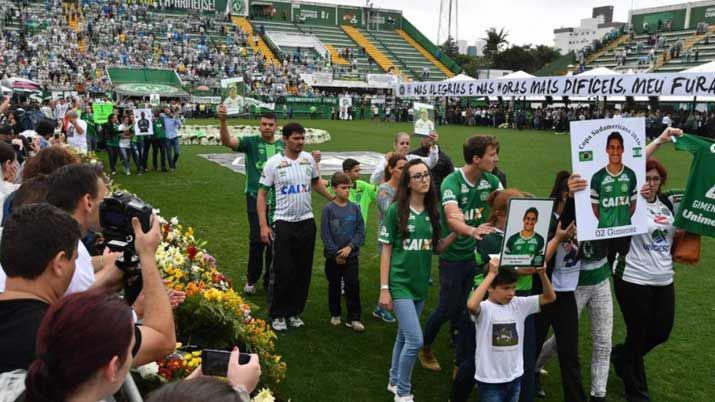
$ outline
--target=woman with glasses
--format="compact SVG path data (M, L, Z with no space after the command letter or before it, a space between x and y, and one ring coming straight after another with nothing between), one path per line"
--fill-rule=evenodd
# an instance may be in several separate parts
M379 235L379 241L383 243L380 268L381 288L379 302L380 306L388 310L394 310L398 323L398 330L392 356L392 361L389 376L388 391L394 393L396 402L413 402L411 391L411 375L418 351L422 344L422 330L419 320L427 295L433 253L438 253L455 239L455 235L451 234L440 241L440 224L436 191L430 177L429 168L422 160L413 159L405 165L398 185L394 203L387 210Z
M661 145L670 141L672 137L682 135L682 129L667 128L657 139L650 143L646 149L646 182L641 191L641 195L645 198L649 232L632 237L630 249L624 259L618 259L614 269L614 287L617 300L622 312L626 326L626 335L624 343L615 346L612 355L612 359L617 375L623 379L627 401L648 401L649 397L645 372L644 359L645 355L657 346L667 341L674 323L674 297L672 249L675 235L673 202L663 195L662 190L667 178L667 171L661 163L650 157Z

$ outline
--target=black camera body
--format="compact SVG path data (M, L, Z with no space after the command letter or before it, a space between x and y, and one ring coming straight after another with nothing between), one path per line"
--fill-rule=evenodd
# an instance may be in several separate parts
M122 256L117 259L116 266L125 273L124 282L124 288L125 298L130 305L134 303L142 289L142 284L141 270L134 246L134 230L131 219L135 217L140 221L142 230L146 233L151 229L151 223L153 208L142 200L129 193L118 191L105 198L100 205L99 210L100 224L107 247L113 252L121 252Z

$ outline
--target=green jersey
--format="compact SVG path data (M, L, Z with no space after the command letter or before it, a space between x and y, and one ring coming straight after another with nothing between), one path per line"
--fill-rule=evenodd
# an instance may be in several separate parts
M517 233L511 236L507 241L504 249L504 253L510 255L526 255L530 257L530 264L524 264L524 266L535 266L539 267L543 265L545 249L545 242L543 237L537 233L534 232L530 237L526 238L522 237L521 233Z
M241 152L246 154L245 160L246 174L247 178L246 183L245 193L253 196L257 196L258 184L265 162L275 154L280 153L284 150L284 144L282 140L278 139L273 143L266 142L260 135L256 136L249 136L238 138L239 143L234 151Z
M474 288L478 287L483 281L488 269L488 264L490 260L489 255L498 255L501 251L504 238L504 232L498 229L496 231L485 236L477 242L477 246L475 252L476 261L478 266L479 267L474 279ZM523 291L530 291L532 288L532 275L519 275L518 277L516 290Z
M158 118L153 120L153 133L154 133L152 138L158 140L165 139L166 137L166 133L164 123L164 119L162 118Z
M598 205L599 217L598 228L607 228L631 225L631 205L637 200L637 180L634 171L623 164L622 171L617 174L612 174L604 167L592 176L590 184L592 205Z
M599 284L611 276L611 271L607 260L608 248L608 239L600 240L584 241L579 243L579 252L581 264L580 268L578 286L591 286Z
M432 227L426 210L418 214L410 207L408 221L408 235L405 239L399 229L399 214L397 208L397 204L393 203L388 208L378 238L381 243L393 245L390 262L389 281L390 292L393 299L401 299L424 300L427 296L433 251L432 236Z
M684 135L677 139L675 146L677 150L686 151L692 153L694 157L691 166L684 195L680 201L680 205L677 211L674 225L688 232L715 237L715 141L701 137L689 135Z
M484 172L473 184L468 181L461 169L449 174L443 181L441 185L442 212L441 219L443 237L450 233L444 209L445 204L456 204L464 216L466 224L476 227L485 222L489 213L487 201L490 193L502 187L498 177L492 174ZM458 236L455 242L450 245L439 257L445 261L454 262L468 261L472 259L476 244L476 240L471 236Z
M120 134L119 129L119 125L110 123L110 127L109 128L110 132L108 136L106 141L106 145L109 147L119 147L119 140Z

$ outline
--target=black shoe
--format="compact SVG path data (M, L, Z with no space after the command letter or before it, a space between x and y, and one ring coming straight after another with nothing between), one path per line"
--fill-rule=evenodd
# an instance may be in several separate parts
M537 372L536 374L535 372L535 396L538 398L542 399L546 398L547 394L546 393L543 389L540 382L540 378L541 374Z

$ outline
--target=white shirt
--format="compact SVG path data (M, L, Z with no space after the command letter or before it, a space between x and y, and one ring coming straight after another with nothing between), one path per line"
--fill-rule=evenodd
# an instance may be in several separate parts
M641 285L664 286L673 283L673 262L671 252L675 231L673 214L659 199L652 203L646 203L646 209L648 220L648 232L631 238L630 250L626 256L626 261L622 276L624 281ZM619 277L619 268L616 264L615 273Z
M74 273L69 286L65 294L66 295L87 290L92 286L95 281L95 276L90 254L81 240L79 240L77 249L78 255L76 261Z
M664 116L662 120L662 124L666 125L667 127L671 127L672 125L672 121L670 117L666 115L667 116Z
M76 121L77 125L83 130L82 134L79 134L75 127L73 123L69 123L67 129L67 143L72 146L84 152L87 152L87 141L86 137L87 129L87 123L79 118Z
M578 244L575 242L568 241L560 243L557 247L554 263L554 267L552 275L552 285L555 291L566 292L575 291L578 284L580 267L581 267L580 260L578 254Z
M312 181L319 178L317 165L311 154L302 151L297 159L293 160L287 157L282 153L277 154L268 159L265 163L259 184L266 187L273 187L275 191L276 207L274 215L274 221L280 221L296 222L313 218L313 214L311 202Z
M418 155L410 154L405 155L407 161L415 159L420 159L431 169L437 164L439 156L439 149L437 145L435 145L430 148L430 154L426 157L422 157ZM384 172L387 165L387 158L382 158L376 167L370 178L370 182L373 184L380 184L384 177Z
M526 297L514 297L509 304L502 305L494 303L488 300L482 301L480 305L480 313L476 317L476 362L475 379L480 382L491 383L506 383L522 376L524 371L523 356L524 322L528 315L540 312L539 295Z

